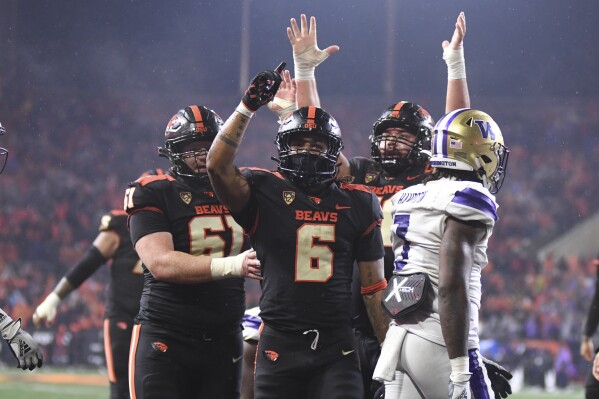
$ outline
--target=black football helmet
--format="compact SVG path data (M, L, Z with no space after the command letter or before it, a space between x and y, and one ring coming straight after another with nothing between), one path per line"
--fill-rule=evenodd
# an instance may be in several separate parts
M207 150L197 151L184 151L184 147L189 144L195 142L208 142L212 143L222 126L223 122L220 116L214 111L203 106L192 105L180 110L171 118L166 127L165 134L165 146L158 148L159 155L168 159L172 165L171 171L176 175L188 177L201 178L207 178L207 173L198 173L189 168L185 163L184 159L191 156L206 155Z
M8 150L2 147L0 147L0 174L2 173L6 164L8 156ZM1 123L0 124L0 136L4 135L6 132L5 128L3 127Z
M374 161L378 162L387 173L394 174L399 173L400 171L413 165L426 163L430 157L431 139L434 122L429 113L423 108L417 104L411 102L401 101L388 107L373 125L373 133L370 137L371 147L371 156ZM384 148L389 141L410 146L411 148L407 156L395 155L386 155L382 154L380 148ZM395 138L382 135L389 128L398 128L403 129L411 133L415 136L415 142L412 143L400 138Z
M275 159L278 163L278 170L286 176L297 185L304 188L317 189L333 181L336 177L338 156L343 148L340 129L335 119L324 110L313 106L297 109L284 120L279 128L275 141L278 151L279 158ZM312 150L292 148L290 144L294 138L299 136L316 136L322 139L326 145L326 150L316 153Z

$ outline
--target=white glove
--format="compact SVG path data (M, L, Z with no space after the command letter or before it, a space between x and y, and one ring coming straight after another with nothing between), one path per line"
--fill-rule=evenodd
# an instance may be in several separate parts
M42 367L43 358L38 345L33 339L29 333L21 329L21 319L14 321L5 314L5 318L0 323L0 330L3 339L5 339L18 362L17 368L18 367L24 370L27 369L32 370L36 367Z
M33 322L37 327L43 320L48 324L52 324L56 317L57 312L57 308L61 300L59 296L55 292L51 292L44 300L36 309L33 315Z
M449 392L448 399L471 399L471 395L469 381L472 373L450 373Z

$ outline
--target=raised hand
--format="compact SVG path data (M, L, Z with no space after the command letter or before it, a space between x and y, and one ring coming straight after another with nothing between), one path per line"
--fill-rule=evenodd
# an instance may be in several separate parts
M314 69L331 55L339 50L339 46L335 45L330 46L322 50L318 48L317 39L317 30L316 19L313 15L310 19L310 25L308 29L306 15L302 14L300 18L301 28L298 26L297 22L293 17L290 21L291 27L287 27L287 34L293 49L293 53L295 68L295 79L300 80L308 80L314 78Z
M295 80L291 78L290 72L288 70L284 70L282 75L283 79L277 92L273 100L267 104L267 107L278 116L279 120L281 121L291 113L297 109L296 98L297 86Z
M455 26L455 29L452 37L451 42L446 40L442 42L443 49L449 48L455 50L463 49L463 40L466 34L466 20L464 12L461 12L458 16Z
M458 17L456 22L454 32L450 43L446 40L442 42L443 52L443 56L448 68L448 80L466 79L465 61L464 54L463 40L466 33L466 21L464 12L461 12Z
M286 64L284 61L274 70L267 70L260 73L253 78L242 99L243 104L247 109L253 113L258 109L272 100L277 92L282 81L281 74Z

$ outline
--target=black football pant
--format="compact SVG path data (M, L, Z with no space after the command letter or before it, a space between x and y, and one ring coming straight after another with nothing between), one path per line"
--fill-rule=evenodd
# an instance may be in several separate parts
M357 342L357 349L359 357L360 367L364 389L364 399L372 399L374 392L371 392L372 382L373 382L372 378L376 364L380 355L380 345L375 337L365 335L360 331L356 329L355 334Z
M255 399L363 399L363 389L353 331L349 326L333 330L313 330L293 332L283 332L264 325L258 345L256 360L255 387Z
M589 366L585 383L585 399L595 399L599 398L599 381L593 376L592 372L593 362L591 361Z
M241 327L236 331L217 334L183 334L149 324L135 324L131 341L130 370L131 397L137 399L238 399L240 395L241 376L243 361L243 345Z
M110 399L129 399L128 370L128 366L129 350L133 325L133 319L127 321L116 318L104 319L104 346L108 375L110 386Z

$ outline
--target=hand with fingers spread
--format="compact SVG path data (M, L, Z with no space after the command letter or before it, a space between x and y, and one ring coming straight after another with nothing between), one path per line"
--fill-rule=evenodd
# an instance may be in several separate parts
M464 12L461 12L458 17L455 25L455 29L450 43L446 40L442 42L443 53L443 57L448 67L448 79L465 79L466 77L464 53L463 40L466 33L466 20Z
M251 117L255 111L272 100L277 92L282 81L281 74L286 64L287 63L283 62L274 70L265 70L254 77L251 82L242 99L242 103L237 107L237 111L249 117Z
M282 74L283 79L273 100L266 105L272 112L276 114L280 121L282 121L291 113L297 109L296 96L297 86L295 80L291 78L290 72L288 70L284 70Z
M315 68L332 54L339 51L339 46L335 45L330 46L323 50L318 48L316 19L313 15L310 19L310 26L308 27L306 15L302 14L300 18L301 29L298 25L297 22L293 17L290 21L291 27L287 27L287 34L293 48L293 52L295 72L295 80L307 80L314 79L314 74Z

